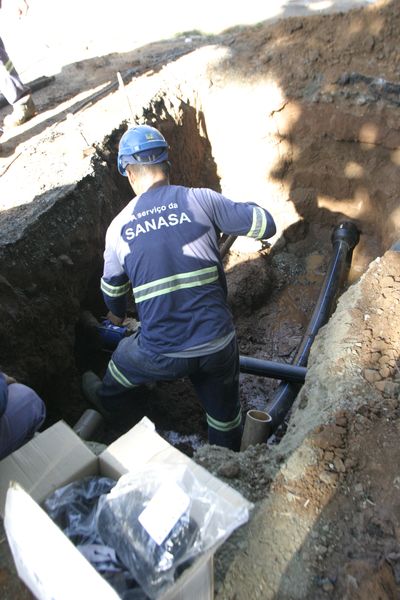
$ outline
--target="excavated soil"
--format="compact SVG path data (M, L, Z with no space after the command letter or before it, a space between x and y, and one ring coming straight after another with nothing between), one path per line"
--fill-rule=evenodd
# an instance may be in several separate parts
M195 32L118 54L111 54L72 64L46 88L34 93L39 113L32 121L1 139L0 196L0 364L4 370L36 388L48 404L47 426L61 417L72 426L87 406L80 391L80 374L89 367L102 374L109 356L88 346L79 321L84 309L101 318L104 310L98 289L106 226L130 197L130 190L115 169L115 156L119 138L129 120L154 123L170 141L173 183L211 187L239 200L255 200L273 212L279 229L269 248L252 241L237 239L225 260L230 302L236 321L241 354L291 363L311 316L330 259L332 227L352 219L361 232L346 286L332 317L320 331L311 349L306 380L284 426L273 439L239 454L205 444L206 425L202 411L187 382L160 383L155 390L140 391L127 421L105 430L98 441L108 443L145 414L156 423L158 431L256 504L249 523L231 536L215 556L215 596L218 600L273 599L396 599L400 597L400 521L398 449L400 422L400 253L393 248L400 237L400 209L399 60L400 3L387 1L346 13L299 17L238 27L210 36ZM244 409L265 407L280 382L241 374L241 395ZM30 598L29 592L17 582L4 539L0 545L0 591L5 600ZM108 83L118 69L124 74L130 108L124 94Z

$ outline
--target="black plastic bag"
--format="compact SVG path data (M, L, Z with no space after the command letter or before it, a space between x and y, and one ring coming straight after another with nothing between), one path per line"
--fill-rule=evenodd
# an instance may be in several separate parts
M115 553L115 549L104 544L98 532L96 515L99 498L106 496L116 484L114 480L104 477L95 476L83 478L58 489L44 501L44 507L47 513L83 555L99 573L117 592L123 600L144 600L148 598Z
M101 477L87 477L71 483L58 489L44 501L44 507L47 513L60 528L69 539L76 545L101 543L98 535L96 523L96 512L98 499L104 494L108 494L117 482L109 478Z

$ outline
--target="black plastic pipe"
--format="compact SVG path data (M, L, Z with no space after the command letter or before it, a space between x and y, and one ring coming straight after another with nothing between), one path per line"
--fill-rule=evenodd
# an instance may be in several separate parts
M304 383L307 370L305 367L300 366L296 366L292 364L281 363L240 355L240 372L254 375L267 377L295 383Z
M309 324L293 360L294 365L306 367L310 350L319 329L327 322L332 311L339 291L347 275L351 262L352 252L359 240L359 232L354 223L344 222L334 229L332 236L333 253L328 268L321 291ZM273 397L267 404L265 410L271 416L271 423L269 432L270 436L282 422L290 409L301 387L298 383L282 382L278 387Z
M222 243L220 247L220 255L222 259L225 256L232 245L237 238L237 236L232 235L228 235L224 241Z

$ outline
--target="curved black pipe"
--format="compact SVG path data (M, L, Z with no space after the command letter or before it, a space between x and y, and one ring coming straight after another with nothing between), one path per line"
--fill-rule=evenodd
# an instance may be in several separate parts
M294 365L306 367L310 349L318 331L328 320L331 313L340 288L343 283L351 262L352 252L359 240L359 232L355 224L348 222L343 222L332 233L333 252L321 291L309 324L293 360ZM282 382L278 387L273 397L267 404L265 410L271 417L270 436L282 422L287 413L290 409L301 387L299 384Z
M228 235L227 237L221 245L220 248L220 255L222 259L225 256L232 245L237 238L237 236L232 235Z
M305 367L292 365L292 364L281 363L250 357L240 355L240 372L260 376L264 376L289 382L298 383L304 383L305 377L307 370Z

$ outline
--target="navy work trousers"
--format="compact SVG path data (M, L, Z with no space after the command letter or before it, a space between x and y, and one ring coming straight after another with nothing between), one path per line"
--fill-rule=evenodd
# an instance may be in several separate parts
M0 91L4 96L9 104L13 105L14 104L26 96L30 93L30 88L23 84L14 66L7 53L2 39L0 37Z
M156 354L142 348L140 342L140 332L122 340L113 354L98 394L105 409L112 411L121 400L132 397L132 389L143 384L156 381L171 381L188 376L207 415L209 443L230 448L234 450L239 450L242 432L242 414L239 397L239 354L236 336L224 349L209 355L191 358L174 358Z
M41 426L45 418L46 413L44 403L34 390L20 383L13 383L8 386L8 401L6 409L0 420L0 460L12 452L20 447L32 438L34 434Z

